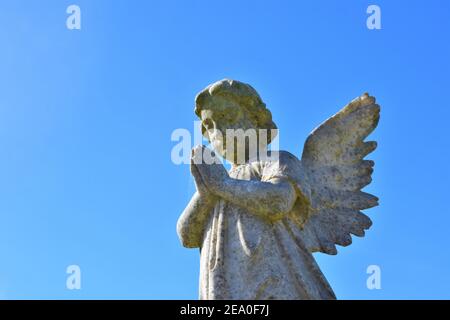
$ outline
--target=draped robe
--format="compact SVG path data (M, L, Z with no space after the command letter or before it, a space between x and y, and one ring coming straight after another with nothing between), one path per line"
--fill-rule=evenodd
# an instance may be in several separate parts
M252 212L244 208L221 199L216 204L207 221L200 250L200 278L199 295L200 299L335 299L335 295L311 254L307 249L302 238L292 229L297 227L292 223L288 214L276 221L271 220ZM255 161L234 167L229 172L231 178L243 180L256 180L269 182L273 179L289 181L293 183L289 173L291 157L287 156L285 152L280 152L278 160Z

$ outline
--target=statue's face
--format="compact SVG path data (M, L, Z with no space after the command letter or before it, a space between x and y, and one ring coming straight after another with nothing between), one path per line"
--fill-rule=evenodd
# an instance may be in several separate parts
M236 138L230 135L231 131L236 136L243 136L242 133L249 129L257 129L255 125L251 120L245 108L241 107L238 103L231 99L219 96L214 96L203 106L201 113L201 119L207 135L215 151L232 163L238 163L240 159L244 161L243 149L248 156L249 143L258 143L255 141L250 141L244 138ZM234 150L227 152L227 145L230 147L234 140ZM237 152L241 152L240 156Z

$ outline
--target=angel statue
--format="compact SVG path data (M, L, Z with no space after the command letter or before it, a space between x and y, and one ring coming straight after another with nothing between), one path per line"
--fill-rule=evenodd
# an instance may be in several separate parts
M306 140L301 159L286 151L271 151L266 147L276 136L276 126L269 111L259 95L250 85L234 80L224 79L210 85L197 95L195 101L195 113L201 119L203 135L219 155L232 164L228 173L213 151L203 146L195 147L192 151L190 168L197 190L177 222L177 232L184 246L190 248L200 248L200 266L199 299L336 299L335 294L314 259L312 252L320 252L333 255L337 254L336 245L347 246L352 242L351 234L362 237L371 224L371 220L360 211L378 205L378 198L360 190L370 183L374 162L363 158L376 148L376 141L363 141L378 125L380 108L367 93L355 99L313 131ZM240 129L240 133L250 130L265 131L266 135L258 135L256 148L252 148L249 137L229 139L222 133ZM209 152L214 162L202 159ZM240 150L244 150L244 157L239 154Z

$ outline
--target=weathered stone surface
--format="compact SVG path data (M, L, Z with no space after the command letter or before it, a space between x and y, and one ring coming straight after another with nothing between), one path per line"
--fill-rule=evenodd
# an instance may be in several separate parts
M178 220L177 231L184 247L201 247L200 299L334 299L335 295L310 252L318 251L329 254L337 254L335 244L346 246L351 243L351 234L362 236L371 224L370 219L359 211L377 205L377 198L360 190L370 183L373 163L363 158L376 148L376 142L363 142L377 125L379 117L379 107L367 93L354 100L312 132L306 141L301 160L289 153L284 151L270 153L270 157L262 157L267 151L260 137L256 148L249 147L251 140L229 140L219 133L229 129L276 129L270 113L255 90L249 85L234 80L223 80L210 85L196 97L196 113L202 120L204 134L218 153L234 164L228 173L221 163L206 164L203 157L211 151L202 146L194 147L192 154L191 172L196 183L197 191ZM226 147L227 143L237 144L235 150L245 150L244 161L239 162L238 151L230 152ZM268 134L267 143L273 139L274 134Z

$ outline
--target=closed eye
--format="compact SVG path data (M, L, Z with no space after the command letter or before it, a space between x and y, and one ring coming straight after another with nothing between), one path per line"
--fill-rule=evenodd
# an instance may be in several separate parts
M215 126L214 125L211 119L205 119L203 122L203 126L207 129L211 129Z

